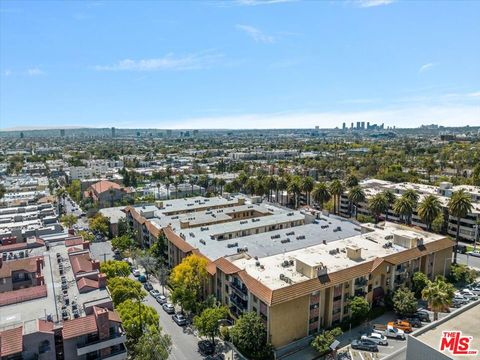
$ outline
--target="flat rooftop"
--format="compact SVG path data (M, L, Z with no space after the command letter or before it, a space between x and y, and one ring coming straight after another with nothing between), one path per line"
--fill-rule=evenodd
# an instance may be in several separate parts
M426 243L444 238L443 236L412 229L388 222L383 229L370 227L373 231L362 234L354 233L350 236L343 232L343 228L347 226L345 221L342 226L342 232L334 234L340 238L329 240L325 245L322 241L324 236L328 236L328 231L323 234L320 225L308 225L286 229L300 234L301 228L317 227L313 232L318 238L317 244L310 246L303 244L304 240L297 240L292 236L293 242L302 244L297 249L281 251L273 255L259 258L258 260L262 266L258 266L257 260L250 254L250 247L247 254L252 256L234 256L229 259L238 267L245 270L250 275L272 289L276 289L289 286L286 282L280 279L280 273L292 279L292 283L304 282L310 278L297 271L295 265L287 267L282 266L283 262L292 260L294 263L298 260L311 266L326 265L329 274L373 260L378 257L383 257L407 250L407 248L394 244L390 247L384 247L385 244L391 242L391 238L394 234L409 238L422 237ZM345 250L347 246L361 248L361 259L353 260L348 257Z
M473 341L471 342L473 349L480 351L480 327L478 326L480 317L480 305L477 305L456 316L416 337L420 341L437 350L439 350L439 346L443 331L462 331L463 336L473 336ZM460 359L471 360L478 359L478 356L455 356L448 352L444 353L453 359Z
M207 207L226 206L238 204L239 196L226 198L221 196L213 197L208 198L199 196L200 197L185 198L172 200L168 200L162 201L163 207L160 209L163 213L168 212L189 211L193 211Z

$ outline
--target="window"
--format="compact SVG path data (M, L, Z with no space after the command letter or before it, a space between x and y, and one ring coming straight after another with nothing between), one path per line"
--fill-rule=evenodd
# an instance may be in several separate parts
M318 302L317 304L311 304L310 306L310 310L317 309L319 306Z
M317 316L314 317L309 320L310 325L311 324L317 322L319 319L319 317Z
M339 295L333 298L334 303L336 301L337 301L341 300L342 296L343 295Z
M257 303L258 299L255 295L252 295L253 301L255 303Z

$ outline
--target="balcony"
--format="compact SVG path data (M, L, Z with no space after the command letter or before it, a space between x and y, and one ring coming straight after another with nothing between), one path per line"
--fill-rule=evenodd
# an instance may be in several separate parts
M125 346L122 345L119 350L113 351L108 355L104 356L99 359L103 360L123 360L127 359L127 351L125 347Z
M245 285L240 285L240 284L234 281L230 281L230 286L241 299L246 301L247 299L248 301L248 291Z
M85 344L77 344L77 356L81 356L89 353L113 346L122 344L126 342L126 335L123 333L114 333L109 338L95 341L92 341Z
M232 303L241 310L246 310L248 305L247 301L243 300L238 296L235 294L231 294L230 297L230 302Z
M367 285L368 281L366 278L359 278L361 279L356 279L354 283L356 287L365 287Z

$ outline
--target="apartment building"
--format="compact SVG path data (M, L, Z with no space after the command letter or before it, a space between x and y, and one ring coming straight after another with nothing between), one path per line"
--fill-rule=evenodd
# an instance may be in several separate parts
M476 224L480 219L480 187L461 185L463 186L455 186L447 182L441 183L439 187L429 185L410 183L395 183L387 181L375 179L369 179L363 181L359 184L364 190L366 197L366 201L360 203L354 208L348 198L348 192L341 195L340 202L339 211L342 216L348 217L353 216L356 210L358 214L371 215L368 206L368 199L381 192L389 190L397 196L401 196L406 190L415 190L419 195L419 203L426 195L433 195L437 196L443 208L445 221L444 228L447 233L452 236L456 236L457 226L457 219L452 216L448 216L448 202L453 192L463 189L472 197L473 209L465 218L460 219L460 229L459 236L464 240L473 241L477 235ZM383 219L388 218L389 221L400 222L400 217L390 207L387 214L382 214ZM415 211L412 215L412 225L418 226L426 229L426 225Z
M208 200L202 198L173 200L143 207L130 207L125 209L128 222L139 234L138 240L146 246L151 226L167 244L167 258L170 266L174 267L192 253L208 259L207 271L211 276L208 289L237 316L250 311L256 312L265 322L271 342L277 349L294 341L311 336L350 317L347 301L350 296L363 296L372 304L381 304L385 295L403 284L409 285L411 274L420 270L430 278L449 273L453 242L445 237L414 228L388 222L381 226L370 224L359 226L343 218L312 211L293 211L266 204L253 204L245 197L219 197Z
M115 311L109 294L106 288L106 276L99 271L99 263L90 257L89 244L80 237L70 237L65 240L49 241L47 245L28 249L28 257L20 258L20 251L25 257L25 250L10 249L8 257L2 256L0 260L0 354L2 360L36 360L92 360L96 359L123 360L128 357L125 346L126 338L119 316Z

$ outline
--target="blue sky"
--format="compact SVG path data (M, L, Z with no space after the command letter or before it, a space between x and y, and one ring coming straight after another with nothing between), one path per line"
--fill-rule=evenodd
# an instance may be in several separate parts
M333 127L354 121L368 121L412 128L429 122L447 125L480 125L480 1L399 1L385 0L337 1L244 0L232 1L150 1L30 2L1 0L0 5L0 128L61 126L187 128L252 128Z

